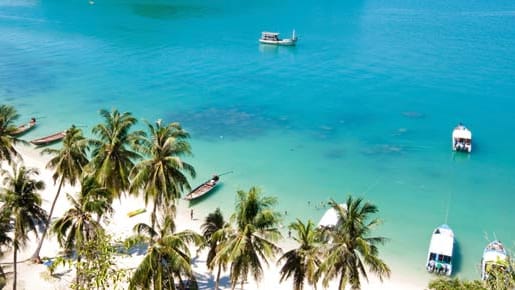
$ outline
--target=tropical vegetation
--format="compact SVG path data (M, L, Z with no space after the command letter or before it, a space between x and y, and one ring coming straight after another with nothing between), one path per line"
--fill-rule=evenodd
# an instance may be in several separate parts
M228 262L222 258L215 259L222 242L227 239L227 233L231 233L230 224L226 222L219 207L213 213L208 214L202 226L202 233L205 240L205 245L203 246L209 248L206 260L206 263L209 270L212 271L216 268L218 268L215 280L215 285L214 289L218 290L219 286L221 271L227 269Z
M122 193L129 189L130 183L129 176L130 172L134 166L134 162L142 157L135 151L137 144L141 139L144 134L143 131L131 131L131 128L137 123L137 119L128 112L121 113L114 108L111 112L104 110L100 110L100 115L104 118L104 122L97 125L92 129L92 133L99 138L90 140L91 152L91 160L87 167L87 174L92 175L102 187L106 187L111 195L108 197L110 201L121 196Z
M280 271L281 275L280 282L293 277L293 290L302 290L305 282L316 287L318 281L317 272L322 262L322 257L324 256L323 247L323 232L315 227L314 223L310 219L306 224L297 218L297 221L291 224L289 228L294 231L295 235L293 239L297 242L298 247L284 253L278 261L278 264L284 263Z
M376 218L372 218L371 215L377 213L378 209L375 205L364 201L360 198L355 199L350 195L343 206L332 200L328 203L337 213L338 219L335 225L327 229L327 237L328 241L325 258L318 270L317 276L323 276L323 285L327 287L330 280L338 279L338 289L343 290L348 283L352 289L360 289L361 285L361 277L368 279L367 269L378 276L381 281L385 277L389 277L391 271L384 261L379 258L378 245L384 244L386 240L384 237L370 236L371 230L380 224L380 220Z
M268 260L274 258L281 250L275 243L282 237L278 227L280 219L280 214L273 209L277 201L276 198L264 196L259 188L255 187L251 187L248 191L238 190L237 197L236 211L231 217L231 221L235 226L227 228L226 239L223 240L213 261L216 264L222 264L226 262L230 263L230 281L233 289L240 283L242 289L250 274L258 282L263 278L263 263L268 264Z
M18 251L26 245L29 233L32 232L38 237L38 225L45 222L47 219L46 211L41 207L42 201L41 197L37 191L44 190L44 182L36 179L39 173L36 169L13 165L10 171L2 169L0 172L3 177L3 186L0 196L0 200L2 204L0 212L8 216L8 222L13 226L13 237L11 242L13 249L13 289L17 288L17 271Z
M142 136L137 147L139 152L149 158L140 161L132 170L131 175L132 177L130 186L131 192L135 192L136 194L143 193L144 200L146 206L151 200L153 203L153 209L151 213L151 228L154 229L157 218L157 214L158 208L170 204L174 204L177 199L181 197L181 193L191 188L185 173L195 178L195 171L193 166L181 159L181 157L191 155L191 146L186 140L190 135L177 123L171 123L167 125L163 125L161 119L153 125L147 123L148 129L150 133L150 137Z
M26 242L31 231L38 237L43 232L34 256L39 259L39 252L48 232L55 236L66 255L54 259L49 269L52 274L56 266L64 264L75 269L75 278L70 287L74 289L104 289L108 287L136 289L182 289L195 286L197 282L192 266L192 246L199 251L207 249L207 268L216 273L214 288L218 289L222 273L226 271L233 290L238 285L243 289L249 278L259 282L264 278L264 267L272 262L280 265L281 282L289 279L293 280L293 290L300 290L306 285L327 287L332 280L337 280L340 289L348 284L354 289L359 289L361 278L367 279L369 271L382 279L390 274L389 268L379 257L378 248L387 239L373 236L371 232L380 222L371 216L377 213L377 207L360 199L348 198L344 207L331 200L330 204L338 213L339 218L336 226L323 229L316 227L312 221L305 222L298 220L288 226L298 247L283 253L277 243L282 237L279 227L283 216L276 210L277 198L266 195L257 187L237 191L234 211L226 221L221 210L217 209L206 217L201 227L202 235L189 230L176 231L176 207L181 196L191 188L188 179L196 176L194 167L186 159L192 155L188 132L178 123L146 123L146 130L136 130L137 119L128 112L100 110L103 122L92 128L92 139L86 138L80 128L73 126L67 130L61 147L44 149L42 153L50 156L46 169L53 170L52 179L57 188L48 215L41 207L41 198L38 193L44 186L43 182L35 179L38 171L26 168L18 157L15 144L22 141L16 137L14 121L18 116L14 107L0 106L0 158L5 161L2 166L11 164L10 168L1 171L5 179L1 191L0 222L0 246L11 246L13 255L14 287L16 287L16 266L18 251ZM142 198L146 206L152 205L148 223L139 223L134 226L135 235L127 239L124 246L114 241L105 228L113 212L112 201L123 197L126 192ZM136 249L144 253L141 262L132 269L117 269L115 261L117 256L131 253ZM75 194L65 193L70 207L53 221L54 210L65 185L78 186Z
M190 230L175 232L175 226L171 215L166 215L156 231L148 224L141 223L136 225L134 229L137 235L129 240L129 246L144 243L148 245L145 256L130 278L129 289L153 289L157 290L166 289L175 290L178 284L180 289L183 289L186 283L192 286L196 285L196 280L191 265L191 254L189 251L188 246L191 242L198 246L202 244L203 240L202 236Z
M14 146L17 142L21 141L15 137L17 128L14 123L19 117L18 113L14 107L6 105L0 105L0 162L5 160L6 161L11 162L20 155L17 151Z
M74 186L80 178L84 168L88 163L87 150L88 146L87 139L82 135L82 130L72 125L66 132L61 149L47 148L42 151L43 154L48 154L52 156L46 167L50 169L54 169L53 179L54 183L58 182L59 184L55 196L51 205L48 217L42 235L35 252L32 257L35 261L39 262L40 260L39 254L50 225L54 210L64 184L68 183L72 186Z

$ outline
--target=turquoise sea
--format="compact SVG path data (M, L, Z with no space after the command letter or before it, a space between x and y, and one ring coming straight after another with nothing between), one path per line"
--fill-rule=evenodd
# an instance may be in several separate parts
M515 3L511 0L486 1L472 0L389 0L319 1L147 0L85 0L0 0L0 103L15 105L24 120L37 116L39 127L25 136L30 139L68 128L72 124L83 126L88 133L92 125L101 121L97 110L116 108L152 122L160 118L166 121L179 121L191 133L194 156L189 160L197 169L199 177L191 182L193 187L216 173L231 170L235 172L222 177L223 185L214 193L194 206L208 212L219 206L228 214L234 205L235 191L255 185L279 199L279 210L286 211L285 225L297 218L319 220L324 211L319 205L332 198L340 202L350 193L377 204L384 223L376 232L391 239L380 251L399 276L429 279L424 267L431 231L440 224L447 222L457 234L455 275L477 280L482 251L488 240L496 237L515 250L515 153ZM451 131L461 121L473 131L473 154L456 154L451 151ZM277 31L288 37L294 28L300 38L297 48L270 47L257 44L261 31Z

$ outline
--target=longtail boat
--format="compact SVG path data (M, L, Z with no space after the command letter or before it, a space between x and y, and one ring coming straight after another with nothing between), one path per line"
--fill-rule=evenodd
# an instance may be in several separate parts
M193 200L201 197L210 192L217 184L219 180L219 175L214 175L212 178L195 188L188 194L183 198L186 200Z
M45 145L47 145L61 140L65 137L66 131L62 131L48 136L37 139L30 141L32 144L40 146Z
M20 135L27 132L36 126L36 120L35 118L31 118L31 119L28 123L20 125L13 133L13 135Z

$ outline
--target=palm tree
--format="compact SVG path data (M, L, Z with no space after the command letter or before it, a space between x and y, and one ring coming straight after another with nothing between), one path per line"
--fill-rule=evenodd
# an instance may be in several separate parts
M13 289L16 289L17 271L17 253L20 248L25 246L28 239L28 233L32 231L38 237L37 226L47 221L47 215L45 210L41 208L42 198L36 191L44 189L44 182L33 178L39 174L37 170L32 168L28 169L22 165L20 168L13 164L12 173L5 170L2 170L4 188L1 196L2 206L2 211L7 210L14 224L13 247L13 266L14 272Z
M173 204L181 195L182 191L191 189L187 179L184 173L189 173L190 177L195 177L195 171L193 166L183 161L180 157L186 155L191 155L191 148L189 143L184 140L190 135L181 128L180 124L174 122L164 127L159 119L154 125L147 123L150 134L150 138L143 138L138 145L139 150L144 156L148 156L148 159L143 160L136 165L131 173L132 177L132 183L130 187L130 192L136 192L141 188L144 194L145 206L151 199L154 205L151 215L151 226L154 230L157 217L157 208L166 204Z
M9 234L13 229L13 227L10 221L10 212L8 208L2 207L0 209L0 258L3 254L2 247L10 245L13 242ZM0 289L5 286L5 282L6 278L2 267L0 264Z
M217 275L215 282L215 290L218 290L221 271L222 269L225 271L227 263L221 259L215 260L216 255L221 244L226 238L226 233L230 231L228 231L229 224L225 222L223 215L218 207L213 213L209 213L201 227L206 244L209 248L209 250L206 261L208 269L211 271L216 267L218 267Z
M72 207L65 212L63 216L55 221L52 226L52 231L57 234L57 237L60 244L67 252L71 252L75 248L80 246L83 241L92 239L102 227L96 219L106 213L112 211L110 203L105 196L107 195L107 189L100 187L94 178L90 177L86 177L81 182L81 191L78 195L77 199L68 194L67 197Z
M361 198L354 199L350 195L344 206L339 205L333 199L329 203L338 215L338 221L334 227L329 228L328 232L329 236L329 242L326 250L327 256L321 265L316 276L324 275L323 282L324 287L328 286L329 281L339 276L339 284L338 289L343 290L348 282L353 289L360 289L360 275L368 280L368 278L365 266L372 272L378 276L382 282L383 277L389 277L390 273L389 267L378 256L378 250L377 245L382 244L387 240L383 237L369 237L371 230L380 223L380 220L375 218L369 221L370 215L376 213L378 210L376 206L367 202L363 203Z
M298 247L287 252L279 259L278 263L285 261L280 271L281 273L281 282L293 276L293 290L302 290L305 279L311 285L316 286L317 281L316 276L316 272L321 263L321 258L323 254L322 249L323 240L321 231L316 229L314 223L310 220L305 224L298 219L288 227L296 233L294 240L298 243Z
M54 156L48 161L47 168L55 169L53 176L54 184L59 180L58 188L50 209L48 219L37 248L32 257L33 260L40 261L39 255L42 245L47 233L55 206L60 194L63 185L67 182L71 185L74 186L79 179L85 166L88 162L87 154L86 151L88 147L87 139L83 135L81 129L72 126L71 128L67 130L63 141L63 145L61 149L55 149L47 148L42 151L43 154L49 154Z
M140 158L139 154L129 148L134 146L143 135L142 131L129 132L130 130L137 121L129 112L122 113L114 109L110 112L106 110L101 110L100 114L104 117L105 123L96 125L92 131L99 139L89 141L92 147L92 158L87 170L90 175L94 176L100 185L107 188L112 194L110 201L120 196L120 194L129 188L129 173L134 165L134 161Z
M226 261L231 263L230 269L231 273L230 278L233 290L240 280L242 288L249 274L252 274L255 280L258 281L262 278L263 272L261 261L268 263L267 259L271 258L280 252L280 248L273 243L282 236L276 226L279 222L280 214L272 209L276 202L276 198L261 196L261 191L255 187L251 187L248 192L241 190L237 192L238 196L236 211L231 217L232 221L236 223L236 229L227 233L227 238L221 246L219 251L215 257L213 263L218 263Z
M146 224L142 223L136 225L133 229L137 232L137 236L131 239L132 244L137 243L145 242L149 244L146 255L135 271L130 279L129 285L129 289L152 289L156 290L167 289L176 290L175 282L178 281L183 289L184 288L183 277L187 278L194 283L196 283L191 266L191 259L188 244L192 242L199 246L203 241L202 236L192 231L188 230L176 233L171 215L166 215L162 224L158 226L158 230L156 231Z
M14 107L6 105L0 105L0 161L6 160L4 161L12 162L13 158L20 156L13 145L20 140L14 137L17 127L13 123L19 116Z
M81 252L89 241L97 238L99 234L102 234L104 230L97 220L107 212L112 212L111 203L107 200L108 190L100 186L92 176L81 179L81 189L77 200L67 193L67 197L72 207L66 211L62 217L56 220L52 226L52 231L56 233L59 244L64 248L67 253L71 253L74 249L77 251L76 276L76 286L79 287L85 278L81 270Z

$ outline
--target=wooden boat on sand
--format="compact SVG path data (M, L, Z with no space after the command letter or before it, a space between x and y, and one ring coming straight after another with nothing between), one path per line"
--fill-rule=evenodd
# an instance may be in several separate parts
M27 132L36 126L36 120L35 118L31 118L31 119L28 123L20 125L13 133L15 135L20 135Z
M65 136L66 135L66 131L62 131L48 136L32 140L33 141L30 141L32 144L40 146L46 145L62 140Z
M214 188L217 184L219 180L219 175L214 175L212 178L195 188L188 194L183 198L186 200L193 200L201 197L213 190Z

